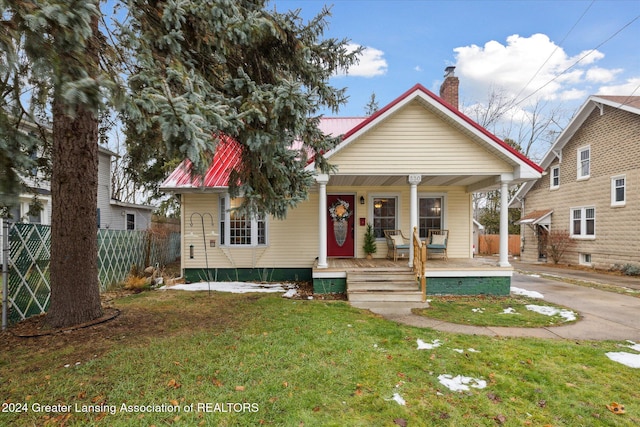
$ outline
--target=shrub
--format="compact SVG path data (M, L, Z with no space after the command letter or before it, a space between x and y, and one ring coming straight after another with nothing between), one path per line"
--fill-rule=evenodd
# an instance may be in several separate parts
M622 266L621 270L625 275L632 276L636 276L640 275L640 266L633 264L626 264Z
M558 264L561 260L563 256L567 249L571 246L573 242L568 231L565 229L554 229L549 232L547 239L547 256L552 260L554 264Z

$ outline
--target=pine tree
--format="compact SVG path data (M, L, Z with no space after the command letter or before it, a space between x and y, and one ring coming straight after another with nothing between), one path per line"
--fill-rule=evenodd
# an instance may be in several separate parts
M374 233L372 224L368 223L366 227L364 238L363 251L368 255L376 253L377 251L376 241Z
M369 116L373 114L378 111L379 107L378 101L377 101L376 97L375 92L372 92L371 96L368 102L365 107L365 116Z
M193 163L195 174L207 169L220 135L233 136L242 146L242 167L232 172L229 184L231 195L243 195L246 209L283 217L288 209L305 198L312 181L312 172L303 168L311 157L320 171L326 172L331 168L322 155L337 142L318 131L319 112L324 108L335 110L346 101L345 92L328 84L330 75L353 64L360 52L347 52L347 40L321 39L330 14L327 8L306 24L296 12L278 13L265 10L265 0L122 1L116 3L128 11L124 22L97 26L110 20L99 11L99 0L0 0L0 88L3 96L0 106L0 136L16 136L23 121L37 122L36 112L50 113L53 129L51 304L48 319L54 327L66 326L94 319L101 314L97 277L96 208L98 117L104 108L117 108L127 124L131 152L135 152L138 143L152 143L165 160L186 157ZM34 145L39 140L21 136L5 143L0 137L0 191L14 196L20 191L18 173L30 165L28 144ZM140 150L149 162L155 150Z

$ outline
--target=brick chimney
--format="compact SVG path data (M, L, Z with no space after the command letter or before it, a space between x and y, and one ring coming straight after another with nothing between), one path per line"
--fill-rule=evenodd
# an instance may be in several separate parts
M459 102L458 94L459 80L454 74L455 66L449 66L445 68L444 80L440 88L440 97L452 106L457 110Z

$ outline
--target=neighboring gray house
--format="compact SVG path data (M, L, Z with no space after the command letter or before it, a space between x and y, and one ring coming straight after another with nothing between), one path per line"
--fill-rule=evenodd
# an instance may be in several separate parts
M97 227L118 230L145 230L151 226L151 219L152 211L156 208L152 206L127 203L116 200L111 197L111 161L113 156L117 156L117 154L103 147L99 147L99 166L97 205ZM12 222L20 222L51 225L51 198L50 183L45 179L34 180L30 178L24 178L25 184L37 193L37 197L42 206L42 210L35 214L30 214L30 208L34 195L30 193L21 194L19 198L19 205L11 210ZM4 219L0 218L0 236L1 238L4 229L3 224ZM0 251L2 250L2 239L0 238Z
M569 232L571 243L561 262L604 268L631 263L640 265L640 96L609 96L597 95L589 97L554 143L540 164L545 171L542 177L536 181L526 182L511 201L511 207L522 207L521 228L521 259L528 262L545 261L548 257L547 251L548 237L551 230L565 230Z
M99 228L119 230L144 230L150 228L152 212L155 208L153 206L136 204L123 202L112 198L111 179L111 159L118 154L99 146L99 167L98 184L97 207L97 222Z

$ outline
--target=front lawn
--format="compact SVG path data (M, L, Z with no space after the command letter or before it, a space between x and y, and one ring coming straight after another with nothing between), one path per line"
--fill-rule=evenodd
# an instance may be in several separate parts
M630 426L640 424L640 371L608 359L606 352L637 353L629 342L584 342L482 337L451 334L399 325L339 301L289 300L276 295L225 294L201 292L155 291L119 298L110 302L123 313L111 322L71 332L36 338L18 338L4 332L0 374L3 409L0 415L1 425L132 426L166 425L377 426L496 426L566 426L593 425ZM614 401L625 405L626 413L618 416L604 407Z

